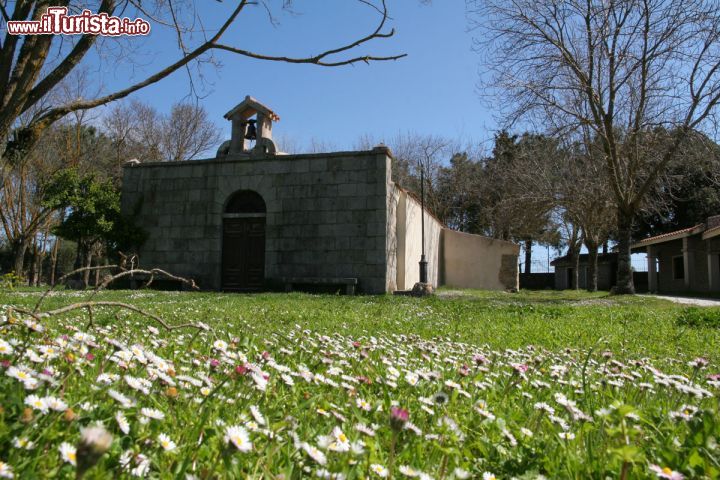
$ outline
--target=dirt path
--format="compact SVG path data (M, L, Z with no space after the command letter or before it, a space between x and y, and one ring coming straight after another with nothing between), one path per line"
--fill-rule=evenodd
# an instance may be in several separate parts
M650 295L656 298L667 300L671 301L675 303L682 304L705 307L720 307L720 300L708 299L695 298L687 297L669 296L661 295Z

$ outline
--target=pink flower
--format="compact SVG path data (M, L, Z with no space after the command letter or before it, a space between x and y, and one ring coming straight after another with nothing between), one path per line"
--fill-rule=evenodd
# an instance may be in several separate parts
M701 369L706 367L709 363L709 362L706 358L702 357L697 357L689 363L689 367L690 366L697 369Z
M235 372L239 375L245 375L248 371L248 369L246 365L239 365L235 367Z
M708 380L719 381L720 381L720 373L715 373L717 374L711 374L706 377Z
M511 365L514 370L519 374L523 374L528 370L528 366L526 364L512 363Z
M489 363L489 361L485 356L481 355L473 355L472 359L475 364L480 365L484 365Z
M211 368L217 368L220 364L219 360L212 358L209 363Z
M396 429L400 429L408 422L409 418L409 411L400 407L395 407L395 406L391 408L390 414L390 418L391 426Z

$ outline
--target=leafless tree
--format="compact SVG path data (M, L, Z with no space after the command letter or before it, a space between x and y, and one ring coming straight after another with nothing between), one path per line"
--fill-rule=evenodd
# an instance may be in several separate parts
M87 8L99 13L132 17L142 17L150 21L153 31L169 30L177 40L177 56L142 80L115 91L88 98L81 97L65 102L51 103L18 131L8 149L26 151L35 143L46 128L69 113L91 109L123 98L143 88L156 83L179 70L187 70L201 62L215 61L210 54L214 52L227 52L243 57L266 61L316 65L332 67L357 63L398 59L405 55L378 56L354 53L361 47L373 40L391 37L395 31L386 29L389 14L384 0L375 3L367 0L358 0L357 4L378 15L378 23L368 34L318 53L298 57L260 52L225 42L229 39L227 33L249 7L264 8L273 20L273 7L268 2L241 0L230 5L220 2L195 2L188 0L155 0L147 2L136 0L96 0L92 2L68 0L53 2L46 0L19 0L12 2L1 0L0 5L0 20L3 24L10 20L39 20L50 5L67 7L71 13ZM87 63L91 49L95 46L102 57L120 51L119 55L112 58L113 62L133 67L133 58L144 52L123 50L124 42L91 34L68 37L52 35L11 35L6 32L0 47L0 139L7 139L11 131L16 128L19 116L46 98L54 88L74 70ZM216 15L215 9L226 9L226 15L219 25L213 25L210 17ZM293 2L283 0L281 9L289 7Z
M14 232L6 238L16 247L16 267L24 255L20 253L51 213L45 212L28 216L23 203L14 201L28 193L27 182L37 180L28 178L24 157L30 154L49 127L73 112L82 120L83 112L124 98L181 70L187 70L193 89L198 76L191 74L192 68L209 63L218 64L212 53L225 52L242 57L264 61L319 65L329 67L398 59L405 55L378 56L356 52L371 41L392 37L395 31L386 27L389 18L385 0L355 2L360 8L367 7L371 15L378 15L377 24L366 34L316 53L303 56L264 53L226 42L231 27L253 7L264 9L274 24L273 7L266 1L255 2L251 1L199 3L189 0L95 0L90 2L77 0L19 0L12 2L0 0L0 28L5 31L0 39L0 176L0 202L4 232ZM142 62L136 59L149 52L122 40L94 35L63 36L57 35L9 35L7 21L39 20L50 5L67 7L71 14L86 8L98 13L144 18L150 21L153 31L170 31L176 39L177 47L174 58L143 79L114 91L104 92L98 79L92 80L98 91L86 89L70 97L56 94L75 75L87 81L85 66L99 58L130 70ZM214 25L209 17L217 17L210 9L225 9L226 14L219 24ZM290 8L292 1L282 1L282 9ZM75 89L69 88L64 93L72 93Z
M581 135L581 127L589 127L601 146L606 175L617 213L616 223L619 254L617 293L634 293L630 260L631 236L634 218L649 207L650 193L661 182L669 164L677 157L692 130L715 130L720 96L720 3L710 0L473 0L469 3L471 17L478 33L477 44L488 72L482 81L489 95L499 99L510 122L524 119L544 125L553 132ZM671 133L668 141L661 144L648 140L658 128Z
M525 254L525 273L531 273L533 243L557 244L557 230L552 214L556 204L554 179L551 167L557 155L558 146L556 140L545 136L526 134L518 137L503 131L495 135L495 144L492 156L484 160L482 172L479 210L488 235L498 238L523 242Z
M219 145L220 141L220 130L208 117L207 112L200 104L182 103L174 104L169 114L164 115L148 104L135 100L126 104L118 101L103 119L104 128L114 147L116 160L114 163L116 168L120 169L123 162L131 158L138 158L144 161L181 161L193 159Z
M579 229L580 240L588 250L588 269L586 281L586 289L593 292L598 289L598 254L600 246L607 242L614 230L617 214L612 192L608 189L601 148L589 142L587 144L571 146L556 158L555 165L556 170L558 207L563 210L568 220Z
M355 143L354 148L358 150L369 150L381 144L388 146L393 156L392 163L392 172L393 180L403 187L420 195L420 179L422 170L425 181L425 202L429 209L443 220L445 207L440 200L438 189L438 183L441 169L452 157L455 153L461 151L459 144L443 136L408 131L399 133L387 138L377 138L369 134L362 135Z
M198 104L178 103L173 106L170 115L163 118L162 122L162 130L161 143L165 159L169 161L181 161L195 158L199 155L206 152L212 147L217 147L220 142L220 134L216 125L209 119L205 108Z

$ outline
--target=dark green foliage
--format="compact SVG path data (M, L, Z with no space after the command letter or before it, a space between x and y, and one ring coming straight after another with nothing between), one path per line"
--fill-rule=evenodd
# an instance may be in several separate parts
M63 222L54 229L54 233L61 237L78 243L84 251L100 241L112 252L123 249L127 250L136 248L146 239L146 233L134 225L132 218L124 217L120 211L120 193L110 180L98 180L93 173L82 175L75 169L66 169L61 171L54 177L48 190L45 201L48 206L59 209L67 209L68 213Z

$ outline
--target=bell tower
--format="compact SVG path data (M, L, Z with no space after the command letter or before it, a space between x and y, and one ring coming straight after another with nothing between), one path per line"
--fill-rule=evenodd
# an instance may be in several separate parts
M278 153L272 138L272 127L274 121L279 121L280 117L269 108L250 96L246 96L244 100L223 116L232 122L231 139L228 145L224 144L218 152L218 156L244 154L252 157ZM255 140L254 148L250 148L250 140Z

